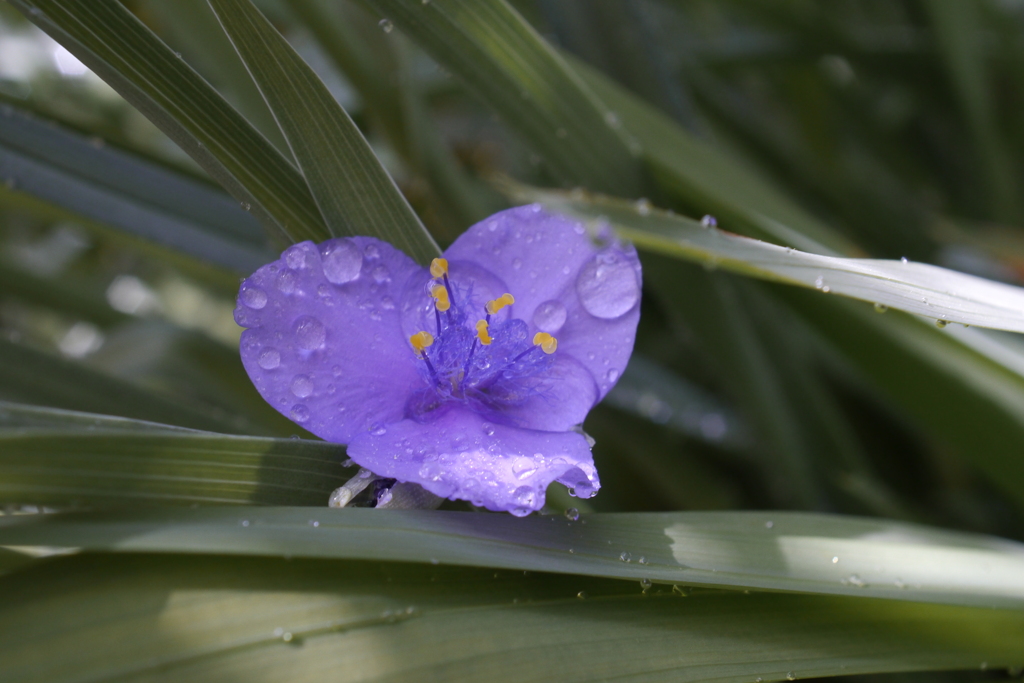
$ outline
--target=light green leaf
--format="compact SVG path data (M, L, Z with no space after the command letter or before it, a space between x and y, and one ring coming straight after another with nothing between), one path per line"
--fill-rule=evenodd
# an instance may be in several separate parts
M353 474L342 466L344 448L327 442L223 435L113 417L0 404L0 498L3 502L42 504L60 507L83 505L153 505L161 503L235 503L325 505L330 492Z
M174 172L133 155L107 147L98 147L86 138L21 113L9 107L0 108L0 174L17 190L106 226L176 249L205 261L246 273L273 259L260 226L228 196L179 172Z
M529 570L690 585L788 591L1020 609L1024 604L1024 546L1015 542L888 521L801 513L755 512L611 513L583 515L576 522L560 515L517 518L508 515L414 510L275 508L144 509L140 511L23 517L0 520L0 545L40 545L126 552L224 553L298 557L424 562Z
M840 255L857 254L860 250L845 237L813 217L755 171L723 151L695 138L662 113L591 67L577 60L567 58L580 76L622 123L624 129L639 141L655 184L676 202L684 204L694 215L711 214L734 231L814 253Z
M565 183L583 185L594 190L631 196L641 191L641 167L613 113L596 97L572 69L505 0L482 3L468 3L451 0L363 0L384 21L398 26L445 68L462 79L475 92L550 165L556 178Z
M313 71L249 0L209 0L211 6L260 90L286 138L326 224L334 235L370 235L391 243L424 264L441 252L353 122Z
M235 431L246 424L233 423L231 417L211 415L183 402L145 390L127 382L92 370L81 364L0 339L0 399L46 405L60 408L116 415L212 431Z
M681 598L664 589L644 597L637 583L406 564L234 558L84 556L49 560L0 580L0 642L4 643L0 677L12 683L43 680L55 683L89 680L165 681L206 680L261 682L470 680L512 682L548 680L729 681L777 680L837 674L1014 666L1024 659L1023 612L834 597L704 592Z
M610 222L619 234L641 247L753 277L807 287L933 318L941 325L951 322L1024 332L1024 289L923 263L834 257L808 253L737 235L703 225L699 222L651 208L649 204L636 204L605 197L577 198L572 194L517 186L511 191L522 201L540 201L554 210L573 215L593 223Z
M250 209L276 239L285 241L324 240L330 236L300 173L207 83L117 0L97 0L83 4L74 0L13 0L12 4L91 69L164 132L242 204Z

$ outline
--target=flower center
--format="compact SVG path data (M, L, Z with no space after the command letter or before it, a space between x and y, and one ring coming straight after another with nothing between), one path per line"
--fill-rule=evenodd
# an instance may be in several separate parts
M544 371L550 367L558 340L544 332L538 332L529 340L529 326L522 320L513 318L502 321L491 320L493 316L516 301L510 292L488 302L478 311L473 310L471 291L458 287L457 277L450 279L447 260L438 257L431 262L430 273L433 279L429 289L433 302L435 325L433 333L423 329L408 339L421 365L421 370L429 389L410 403L410 411L416 416L422 416L446 403L459 402L470 404L479 412L491 412L519 404L542 389Z

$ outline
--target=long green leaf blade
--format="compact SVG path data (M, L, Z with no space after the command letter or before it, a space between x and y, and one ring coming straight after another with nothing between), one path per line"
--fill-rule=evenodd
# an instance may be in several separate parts
M353 122L313 71L249 0L209 0L221 23L267 102L288 142L328 227L334 235L370 235L391 243L424 264L439 254L439 249Z
M593 190L632 196L641 191L641 171L636 149L632 151L612 112L596 97L563 59L505 0L482 3L467 3L456 0L363 0L384 20L395 23L447 69L458 76L531 145L550 164L556 177L564 183L583 185Z
M0 545L66 546L108 551L283 555L298 557L426 562L550 572L703 586L788 591L1020 609L1024 604L1024 546L1009 541L888 521L799 513L730 512L712 513L608 513L585 515L576 521L559 516L514 517L473 513L359 509L267 508L179 509L11 518L0 521Z
M507 682L558 680L727 681L777 680L840 674L1014 666L1024 655L1020 637L1024 616L1019 610L996 610L833 597L710 592L682 598L665 591L643 596L637 583L419 565L239 558L95 557L57 558L0 579L0 677L12 683L43 680L55 683L89 680L166 681L196 680L265 681L428 681L479 680Z
M575 215L590 222L610 222L619 234L641 247L752 277L792 284L875 303L881 307L898 309L935 319L941 325L952 322L1024 333L1024 289L923 263L835 257L808 253L725 232L692 220L613 198L596 197L579 199L572 194L516 186L512 191L521 201L540 201L555 210Z
M13 5L95 72L191 156L236 199L249 208L277 238L285 241L324 240L330 236L300 173L205 81L121 4L115 0L100 0L84 3L68 0L14 0Z

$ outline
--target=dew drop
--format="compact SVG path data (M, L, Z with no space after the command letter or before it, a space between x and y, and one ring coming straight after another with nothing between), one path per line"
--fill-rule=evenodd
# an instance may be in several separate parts
M577 521L580 515L578 509L574 508L567 508L564 514L567 519L571 521Z
M623 551L619 556L620 561L624 562L628 562L627 563L631 561L631 556L629 552Z
M653 583L650 579L644 578L640 580L640 584L642 589L645 593L653 587Z
M703 216L701 220L701 225L706 228L717 227L717 220L713 215L708 214Z
M766 521L765 523L765 527L769 529L773 528L774 524L773 521Z
M641 555L638 560L638 564L644 565L648 564L648 560L645 556Z
M792 681L796 678L794 674L791 672L787 672L786 677L787 681Z
M936 319L935 323L938 328L943 328L947 326L948 322L948 321L941 319Z
M378 283L383 283L390 280L390 273L384 265L378 265L373 269L372 274L373 279Z
M613 319L620 317L632 309L639 299L640 291L633 265L626 259L611 251L597 256L582 268L576 282L576 291L585 310L596 318Z
M381 436L387 433L386 427L382 425L377 425L371 429L371 434L375 436Z
M902 264L906 264L909 262L907 257L903 256L900 260Z
M673 585L672 590L673 594L682 597L688 597L691 593L691 588L678 585Z
M519 258L514 258L512 261L512 266L514 270L518 270L522 268L523 263L521 259Z
M512 469L513 474L520 480L526 479L536 473L537 469L536 463L531 459L527 457L520 457L513 462Z
M262 288L251 286L243 287L240 299L244 305L252 309L258 310L265 307L268 298L266 293Z
M310 416L310 411L305 405L297 404L292 407L290 414L290 418L297 423L303 423L309 420Z
M635 207L638 214L642 216L646 216L650 214L651 208L651 204L649 200L645 198L640 198L635 203Z
M300 348L311 351L320 348L324 343L326 336L326 331L324 325L316 318L309 316L302 316L296 322L294 328L294 332L296 340Z
M567 309L559 300L548 300L538 305L533 316L533 323L539 330L551 334L558 332L567 320Z
M248 527L250 523L249 520L242 520L240 523L242 527Z
M615 129L619 128L620 124L620 121L616 113L612 111L609 111L604 114L604 118L607 125L612 128Z
M389 19L385 18L378 21L378 27L386 33L391 33L394 27L393 22Z
M589 595L584 591L579 591L577 594L577 598L582 599L586 599Z
M619 374L618 370L612 369L606 372L605 378L608 382L612 383L618 380Z
M537 500L537 491L533 488L525 486L521 486L513 491L513 497L516 503L524 507L531 509L535 507Z
M279 291L284 294L292 294L295 290L296 281L294 274L289 271L283 271L278 277L276 281L276 286Z
M258 365L265 370L273 370L280 366L281 358L278 350L271 348L265 348L260 354L257 360Z
M364 252L365 256L367 260L374 260L380 258L380 253L378 247L374 244L370 244L365 247Z
M874 308L875 312L880 313L884 313L888 311L888 306L882 303L875 303Z
M838 556L834 556L832 559L832 563L834 564L838 563L839 559Z
M286 250L283 255L286 265L293 270L298 270L306 267L306 255L304 245L294 245Z
M291 387L291 391L297 398L305 398L312 394L314 386L310 377L306 375L301 374L295 376L292 381Z
M323 255L323 271L327 280L334 284L344 284L350 282L358 277L362 263L362 257L356 244L352 240L345 239L331 245L329 252Z

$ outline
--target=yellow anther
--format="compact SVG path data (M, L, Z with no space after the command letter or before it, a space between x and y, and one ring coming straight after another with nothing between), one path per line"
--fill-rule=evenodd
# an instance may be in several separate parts
M442 258L436 258L431 261L430 270L431 276L434 278L440 278L448 274L448 263L446 259Z
M435 305L438 311L444 312L449 310L450 304L449 295L447 289L444 285L436 285L431 290L431 294L435 300Z
M537 332L533 339L533 344L541 347L542 351L546 354L551 354L555 352L557 348L557 339L545 332Z
M510 293L506 293L497 299L488 301L485 307L488 314L493 315L495 314L503 308L514 303L514 298Z
M410 337L410 342L418 356L422 354L423 350L433 344L434 339L432 335L425 331L420 331Z
M481 343L486 346L491 344L493 340L489 335L489 326L486 320L481 319L476 324L477 335Z

